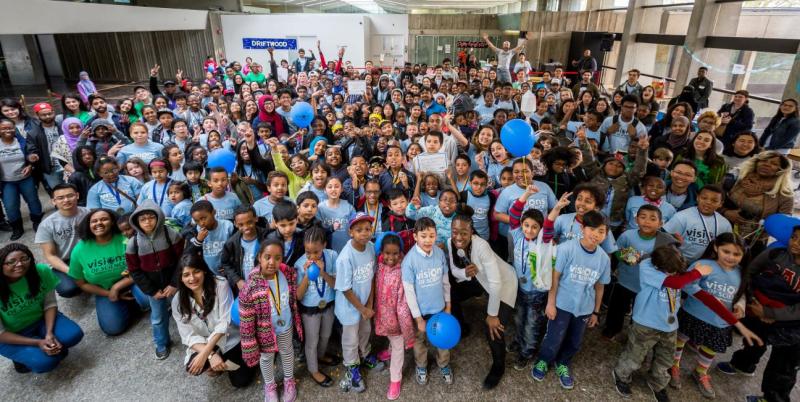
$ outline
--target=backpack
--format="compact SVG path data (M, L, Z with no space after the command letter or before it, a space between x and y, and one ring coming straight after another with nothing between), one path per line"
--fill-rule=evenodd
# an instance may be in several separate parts
M600 142L598 146L599 147L597 148L602 150L606 137L610 134L606 133L600 136ZM635 126L633 127L636 127L641 122L634 116L633 120L628 124ZM616 114L612 117L612 124L618 124L619 122L619 116L620 115Z

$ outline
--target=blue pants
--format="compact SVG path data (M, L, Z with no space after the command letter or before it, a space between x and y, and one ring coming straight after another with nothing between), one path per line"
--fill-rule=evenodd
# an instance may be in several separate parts
M546 334L542 342L538 360L543 360L549 364L553 362L569 366L574 355L579 351L588 321L590 315L576 316L564 310L557 309L557 315L555 319L548 322Z
M64 298L71 298L76 296L82 293L82 291L76 283L73 278L66 274L56 269L52 269L52 271L59 281L56 287L56 291L58 295Z
M170 304L171 303L169 298L156 299L152 296L143 294L150 308L150 318L152 329L154 342L158 351L164 351L168 346L170 341L169 328L169 324L170 316L169 312Z
M514 342L519 346L519 353L521 357L528 359L532 358L535 350L541 340L547 324L547 319L544 313L548 297L548 292L541 292L533 291L530 295L520 290L517 294L515 316L516 330Z
M119 300L113 303L108 297L100 296L95 296L96 310L99 327L106 335L113 336L119 335L126 330L129 325L133 315L131 310L137 306L142 310L147 311L150 307L149 301L146 295L140 291L138 287L134 284L131 288L135 301Z
M42 206L39 200L36 186L33 177L29 177L18 181L4 181L0 182L0 191L2 191L2 200L5 206L8 220L13 222L21 219L20 204L20 196L25 199L31 215L42 215Z
M36 373L43 373L51 371L66 357L68 349L80 342L84 335L80 327L74 322L60 313L58 313L54 324L53 331L55 337L62 345L62 351L60 354L51 356L43 352L39 347L35 346L8 344L0 343L0 355L29 368ZM43 339L46 334L46 327L44 318L19 332L18 335L39 339Z

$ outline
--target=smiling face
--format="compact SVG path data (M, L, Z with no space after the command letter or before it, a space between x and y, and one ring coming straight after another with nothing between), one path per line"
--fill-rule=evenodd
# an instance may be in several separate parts
M2 271L8 282L15 282L24 277L32 265L32 261L28 255L21 251L13 251L7 255L3 262Z
M743 250L738 245L731 243L713 247L717 255L717 261L721 267L728 269L732 269L738 266L742 259L744 254Z
M341 181L337 178L331 177L327 182L325 186L325 192L328 197L333 199L337 199L341 196L342 190L342 185Z
M750 135L739 135L736 139L733 146L734 153L740 156L746 156L755 149L756 143L755 139Z
M442 194L439 198L438 204L441 211L443 215L448 216L455 212L457 200L456 195L449 191Z
M583 238L590 247L596 247L600 245L603 241L607 235L608 229L606 225L602 225L596 228L585 226L582 227Z
M89 228L92 234L97 238L104 238L110 234L115 223L115 218L106 212L101 210L92 214L89 220Z
M597 209L597 204L595 199L593 195L588 191L581 191L576 195L575 204L576 212L578 216L582 216L586 213L593 210Z
M666 186L663 180L655 177L648 177L647 181L644 184L642 189L643 193L648 199L653 200L658 200L665 194L666 190Z
M205 273L203 270L189 266L184 266L181 272L181 280L184 285L190 290L194 292L202 289L203 284L205 277Z
M703 155L707 150L711 149L714 143L714 138L712 134L707 132L699 132L695 137L693 141L693 145L695 152L699 155Z

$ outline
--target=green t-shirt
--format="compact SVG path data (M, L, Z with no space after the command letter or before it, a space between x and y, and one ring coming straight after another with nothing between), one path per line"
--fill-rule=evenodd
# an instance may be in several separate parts
M246 82L250 83L251 82L256 82L260 85L264 85L266 81L266 78L263 72L256 74L252 71L251 71L244 77Z
M122 272L127 269L125 257L126 244L125 237L120 234L116 234L109 243L100 245L93 240L82 240L77 243L72 252L70 260L69 276L77 280L83 280L90 284L102 287L104 289L109 290L113 284L120 280Z
M39 291L35 297L30 296L28 281L24 277L17 281L9 284L10 293L8 303L4 303L0 300L0 319L6 331L18 332L42 319L44 312L44 300L46 295L55 289L59 280L53 273L50 267L45 264L37 264L36 269L40 278L40 287Z

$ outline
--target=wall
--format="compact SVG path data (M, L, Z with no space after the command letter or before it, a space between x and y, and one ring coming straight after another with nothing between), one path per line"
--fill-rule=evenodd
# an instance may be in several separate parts
M147 6L173 8L185 9L208 10L214 10L234 12L238 12L243 11L239 0L136 0L135 3L139 6Z
M10 81L15 85L31 85L44 83L44 79L36 73L33 62L29 53L29 48L26 42L26 37L22 35L0 35L0 46L2 46L3 54Z
M54 35L45 34L47 35L38 35L42 53L48 74L51 76L63 76L63 72L55 40Z

